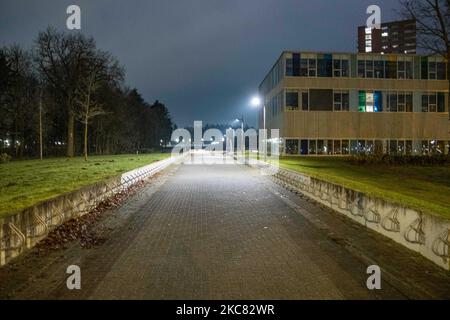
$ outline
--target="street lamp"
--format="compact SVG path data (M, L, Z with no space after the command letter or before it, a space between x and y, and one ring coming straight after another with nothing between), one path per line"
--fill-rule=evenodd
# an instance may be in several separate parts
M262 102L260 97L256 96L251 99L251 106L255 108L263 107L263 129L266 129L266 110L265 105L262 105Z
M245 144L244 127L244 117L242 116L241 118L237 118L233 121L236 122L241 122L242 136L242 145L244 152L245 150Z
M266 136L266 109L265 104L263 104L260 97L259 96L255 96L251 99L251 103L250 101L252 107L257 108L262 107L263 111L263 125L264 133ZM266 161L266 143L267 143L264 139L264 145L263 150L264 154L264 158Z

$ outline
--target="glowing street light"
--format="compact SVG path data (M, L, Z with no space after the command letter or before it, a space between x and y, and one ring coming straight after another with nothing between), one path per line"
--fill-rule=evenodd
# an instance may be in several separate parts
M251 104L253 107L257 107L261 106L261 101L260 97L256 96L254 96L251 100Z
M262 107L263 111L263 127L265 133L266 131L266 108L264 104L262 103L262 99L258 96L254 96L251 100L250 104L251 104L252 107L257 108ZM264 154L264 158L266 161L266 142L264 142L263 152Z

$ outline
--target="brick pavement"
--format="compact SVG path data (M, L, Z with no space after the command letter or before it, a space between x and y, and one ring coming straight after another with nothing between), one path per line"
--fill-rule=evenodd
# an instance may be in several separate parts
M408 297L419 298L434 294L445 298L450 291L429 292L421 287L408 286L401 278L405 273L395 272L395 255L400 262L399 266L408 268L407 257L412 256L415 263L421 263L436 274L434 281L447 281L450 277L396 244L365 232L350 222L286 191L250 167L231 165L182 165L143 191L112 215L105 223L111 230L104 245L88 250L79 248L76 244L37 263L38 267L25 277L20 289L11 294L10 298L113 299L400 299ZM394 264L385 267L390 271L381 291L368 291L366 285L368 260L360 257L370 257L370 253L357 254L366 249L375 248L389 257L389 251L394 256L382 262ZM70 264L80 265L82 274L82 291L68 291L65 286L65 268ZM350 241L358 241L360 246L351 246L354 250L348 250ZM411 270L420 273L419 269Z

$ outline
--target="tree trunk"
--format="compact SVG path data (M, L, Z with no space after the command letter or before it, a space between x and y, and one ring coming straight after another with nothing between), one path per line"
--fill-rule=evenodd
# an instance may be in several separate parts
M85 120L84 137L84 160L87 161L88 159L88 113L86 113Z
M39 146L40 160L43 160L43 142L42 123L42 93L40 94L39 109Z
M71 109L69 112L68 118L67 139L67 156L69 157L73 157L74 155L74 131L75 117Z

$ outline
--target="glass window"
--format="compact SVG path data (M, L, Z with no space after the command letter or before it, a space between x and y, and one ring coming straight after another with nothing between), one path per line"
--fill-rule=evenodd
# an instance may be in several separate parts
M289 110L297 110L299 109L298 92L296 91L287 91L286 94L286 109Z
M341 147L341 141L339 140L334 140L334 147L333 151L335 155L339 155L342 154Z
M366 63L366 77L369 78L373 78L374 76L374 64L372 60L367 60Z
M364 91L359 91L359 112L366 112L366 92Z
M334 95L334 111L341 111L342 109L342 94L339 92L335 92Z
M333 63L333 73L334 77L341 77L342 75L342 69L341 60L334 60Z
M446 80L446 63L444 62L438 62L437 65L437 79L440 80Z
M405 112L406 108L406 104L405 95L404 93L399 93L398 96L398 101L397 106L398 110L396 111L401 112Z
M406 142L405 140L405 151L406 155L411 155L413 152L412 142L411 140L407 140Z
M437 79L437 66L436 62L432 61L430 62L429 63L429 78L427 79L433 80Z
M359 60L358 63L358 77L363 78L365 78L365 73L366 75L365 68L366 65L364 60Z
M293 76L293 63L292 58L287 58L286 61L286 76Z
M429 97L429 104L428 106L429 112L437 112L437 98L436 94L430 94Z
M342 154L345 155L351 154L350 153L350 151L349 140L342 140L341 144L342 146L341 151L342 149Z
M347 91L335 91L334 94L334 111L349 111L349 92Z
M300 61L301 57L299 53L294 53L293 56L293 76L297 77L300 76L299 72L300 66Z
M386 78L392 79L396 79L397 77L397 63L394 61L390 61L386 62Z
M366 153L369 154L374 154L374 141L372 140L367 140L366 143Z
M349 77L349 61L347 60L341 60L341 68L342 66L341 75L343 77Z
M316 64L317 65L316 59L309 59L309 77L316 77L317 73L316 72L317 68Z
M383 99L382 92L380 91L375 91L374 94L374 112L382 112L383 110Z
M397 141L395 140L390 140L389 143L389 153L393 155L396 155L398 150L397 147L398 147L397 145Z
M397 154L402 155L406 153L405 145L405 141L401 140L400 139L397 143Z
M427 94L423 94L422 97L422 112L428 112L429 108L428 110L428 106L429 96Z
M405 61L398 61L398 79L405 79L406 77L406 70Z
M309 140L309 154L315 155L317 152L316 144L316 140Z
M374 96L373 92L367 92L366 95L366 112L374 112Z
M430 153L429 142L427 140L423 140L422 143L422 154L424 155L428 155Z
M357 153L366 153L366 141L364 140L358 140L357 143Z
M325 140L317 140L317 154L320 155L325 155L326 153L326 147L324 141Z
M303 155L308 155L308 140L301 140L300 153Z
M308 77L308 60L306 59L301 59L300 66L300 76L304 77Z
M388 107L387 111L393 112L397 112L398 110L398 106L397 93L395 92L392 92L388 93L387 102L388 100Z
M377 78L385 78L384 65L384 61L374 61L374 77Z
M323 55L319 55L317 61L317 66L318 70L317 71L317 75L320 77L332 77L333 75L333 64L332 55L330 54L325 54Z
M326 147L326 154L331 155L333 154L333 140L327 140Z
M298 140L291 139L287 139L286 142L286 146L285 150L286 154L289 154L294 155L298 154Z
M413 94L411 93L405 93L405 112L412 112L413 110Z
M413 79L413 65L411 61L406 61L405 64L406 71L405 72L406 79Z
M350 140L350 154L357 154L358 152L358 141L356 140Z
M439 93L437 94L438 98L437 112L445 112L445 94L443 93Z

